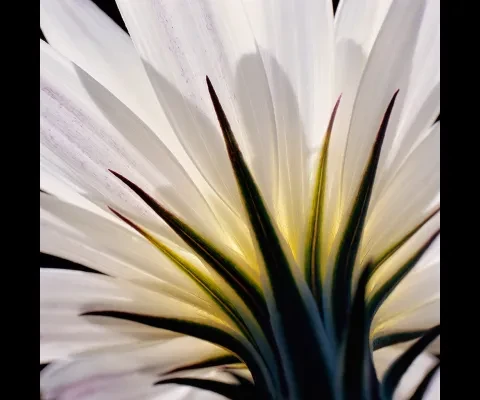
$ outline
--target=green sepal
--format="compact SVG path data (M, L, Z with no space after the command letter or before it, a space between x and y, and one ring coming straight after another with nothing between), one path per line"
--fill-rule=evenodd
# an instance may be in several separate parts
M338 343L340 343L343 332L346 326L349 310L351 303L351 294L353 271L368 210L382 147L388 124L398 93L398 89L393 96L389 104L385 113L374 143L373 147L358 190L357 196L355 200L342 238L339 247L332 273L330 300L331 311L332 315L331 318L332 330Z
M110 171L133 191L158 215L169 225L172 230L190 246L192 250L223 278L245 303L255 316L260 323L268 320L268 314L263 296L257 284L251 280L239 266L235 264L232 260L176 216L160 204L153 198L131 181L114 171Z
M370 400L374 399L372 394L379 392L378 388L379 384L374 370L372 360L370 356L370 349L369 336L371 321L367 312L365 295L369 277L369 269L371 262L364 267L359 279L349 317L347 330L341 346L336 395L337 394L336 400Z
M305 257L304 261L305 267L305 277L315 299L320 313L322 314L323 307L322 300L322 281L320 259L321 261L321 242L324 204L325 200L328 152L331 135L335 118L341 98L341 95L337 101L332 112L320 153L317 167L314 187L312 195L311 214L309 218L305 249Z
M291 268L299 268L295 265L291 265L256 183L249 169L236 140L224 111L210 81L207 76L207 85L224 139L229 157L252 229L263 259L271 290L271 319L274 333L283 363L290 398L306 398L314 392L322 393L326 396L333 395L332 378L333 360L329 357L332 350L314 300L305 283L305 290L302 294Z
M390 346L407 342L413 340L417 339L423 335L427 331L423 330L419 330L415 331L411 331L397 332L389 334L379 336L374 338L372 342L372 350L374 351Z

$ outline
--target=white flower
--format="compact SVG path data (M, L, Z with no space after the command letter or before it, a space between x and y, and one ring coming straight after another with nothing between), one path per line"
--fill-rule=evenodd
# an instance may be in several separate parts
M309 399L316 392L328 399L379 398L372 390L379 389L384 399L405 399L425 389L424 398L439 399L439 251L439 98L439 0L343 0L334 17L331 0L116 0L130 37L88 0L41 0L41 27L49 43L40 42L41 74L41 251L79 263L103 274L51 268L41 268L41 364L50 363L40 374L43 399L180 399L229 398Z

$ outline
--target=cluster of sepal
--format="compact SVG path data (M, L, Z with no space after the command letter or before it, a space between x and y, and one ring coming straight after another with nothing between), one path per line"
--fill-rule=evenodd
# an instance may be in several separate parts
M127 178L115 172L110 171L131 189L185 242L198 257L218 274L243 302L242 307L232 301L212 279L173 249L145 229L116 210L111 211L142 235L196 283L230 319L236 329L219 328L178 318L161 317L106 310L84 313L90 315L124 319L206 340L229 351L231 356L221 357L182 367L162 375L156 384L181 384L215 392L231 399L286 399L297 400L319 398L339 400L390 400L402 377L413 362L440 333L439 325L425 331L403 332L370 339L372 318L388 296L416 264L440 232L433 234L367 301L366 288L373 274L439 210L433 213L379 257L362 266L360 277L355 283L353 273L384 138L398 91L393 96L386 110L374 143L341 239L333 267L328 275L322 275L320 238L322 234L328 152L331 134L340 98L335 105L318 159L311 200L311 210L304 254L304 266L297 265L270 215L260 191L240 149L224 111L208 77L207 86L217 117L237 184L262 263L261 267L266 279L261 287L249 277L233 259ZM379 382L372 360L372 352L386 346L416 340L389 368ZM232 377L235 383L178 376L179 372L201 369L215 367ZM439 362L423 379L410 399L420 399L439 366ZM249 370L253 378L253 383L235 371L238 365ZM302 266L305 271L304 275L297 273Z

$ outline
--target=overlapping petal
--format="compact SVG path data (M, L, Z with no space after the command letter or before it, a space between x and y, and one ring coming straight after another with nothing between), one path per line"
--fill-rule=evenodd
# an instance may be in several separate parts
M41 251L80 263L102 274L52 269L41 269L41 363L53 362L42 371L41 389L45 399L217 398L202 388L205 381L234 384L243 378L260 386L270 395L285 383L292 390L288 368L297 361L286 360L278 332L271 332L281 305L277 284L292 273L291 285L299 290L302 305L318 326L324 326L326 307L317 310L307 286L313 283L303 277L306 240L317 240L319 277L333 275L364 172L377 140L382 117L388 122L364 211L356 259L352 261L354 287L366 264L373 268L366 290L366 304L376 303L369 340L378 377L425 331L439 324L439 122L433 123L439 112L439 0L342 0L334 18L330 0L260 0L202 1L116 0L130 36L89 0L41 0L41 26L50 44L41 41L40 182ZM404 399L425 388L424 399L438 398L437 338L406 372L392 398ZM326 137L324 179L317 213L320 236L308 236L317 161ZM269 317L248 308L250 299L241 295L258 288L259 307ZM222 365L231 342L245 363ZM276 257L262 243L278 243ZM210 329L206 335L178 323ZM213 332L221 332L221 340L207 343ZM214 366L194 366L218 358ZM393 95L392 112L384 114ZM327 129L336 100L338 107ZM315 290L322 294L323 279ZM295 331L284 325L281 332ZM167 385L158 382L171 377Z

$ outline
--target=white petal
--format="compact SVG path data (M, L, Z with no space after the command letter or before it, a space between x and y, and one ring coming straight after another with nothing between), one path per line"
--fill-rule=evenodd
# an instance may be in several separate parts
M60 201L50 195L40 195L41 208L40 218L41 226L40 251L74 261L109 275L129 280L155 288L161 291L172 292L180 297L182 291L189 292L200 298L204 298L196 284L175 266L159 251L145 239L134 231L124 226ZM195 263L199 267L204 270L201 264ZM181 247L179 252L186 253Z
M271 86L277 124L277 131L280 137L289 135L302 141L306 139L309 149L319 149L334 101L332 79L334 68L333 52L334 40L332 3L327 0L314 1L302 0L297 1L287 0L243 0L244 6L261 52L265 65L270 86ZM297 128L295 132L285 132L289 128ZM288 105L293 105L297 110L288 110ZM289 120L295 113L299 113L297 117ZM288 148L283 152L289 152Z
M88 310L88 306L101 302L106 308L108 302L115 302L120 303L129 299L128 292L122 290L121 286L117 285L115 280L91 274L81 273L77 271L63 271L47 269L42 269L40 273L40 362L48 362L58 359L64 359L73 354L121 345L134 343L140 340L159 340L165 337L165 332L161 330L126 321L108 319L99 317L93 321L86 317L80 317L81 313ZM166 337L178 336L169 332Z
M432 211L439 206L440 176L440 122L438 122L427 136L409 156L399 168L383 191L376 186L372 195L364 236L362 242L361 257L363 261L368 257L376 257L397 242L416 226L422 222Z
M340 219L340 209L339 205L341 197L340 185L345 149L349 126L355 98L360 80L367 57L361 45L349 39L339 38L336 44L335 52L335 88L334 92L337 96L342 95L334 123L334 130L331 137L328 151L326 192L327 200L325 207L325 222L323 232L325 247L323 253L323 264L327 259L328 252L333 243Z
M332 82L334 68L333 51L333 13L331 1L326 0L312 1L295 1L291 0L271 1L267 0L261 1L244 0L244 4L264 62L272 95L277 131L279 170L278 199L275 210L279 227L289 243L297 259L301 258L301 239L307 213L312 159L322 141L333 104L333 87Z
M192 2L182 0L173 2L117 0L118 5L135 45L144 61L147 72L158 97L175 131L199 169L225 201L236 210L242 209L232 172L208 93L205 78L206 74L210 77L241 146L267 199L271 200L271 182L276 172L276 153L273 110L263 65L257 51L254 39L240 3L235 1L220 2L207 0Z
M424 377L433 366L437 363L437 359L427 353L422 353L415 360L402 378L394 394L394 400L399 400L408 399L413 393ZM403 353L403 349L397 346L391 346L379 350L373 353L374 364L379 378L382 378L384 374L393 361L399 357Z
M199 321L215 325L222 322L212 314L203 311L165 293L161 293L150 290L123 280L97 274L69 270L41 269L41 297L45 307L62 307L72 304L81 312L87 312L101 310L121 311L158 316L182 318L193 321ZM91 317L95 322L97 317Z
M115 277L135 283L135 285L180 301L228 324L230 320L212 298L189 276L142 237L126 228L95 215L56 200L47 195L42 195L41 226L41 251L69 259ZM182 257L187 260L227 297L241 315L252 331L259 331L251 313L240 298L218 273L208 266L204 266L190 251L168 243L166 243ZM174 312L173 307L168 313Z
M440 218L440 214L438 213L430 220L414 235L410 238L395 252L384 262L380 266L378 270L372 277L368 286L368 292L373 293L385 283L389 279L409 260L435 235L439 228ZM430 264L433 257L439 255L439 238L437 237L431 244L415 266L414 269L421 269Z
M424 395L424 400L436 400L440 399L440 367L432 379L425 394Z
M185 171L162 143L147 126L107 90L82 70L60 57L46 44L41 42L41 164L49 168L54 176L63 176L65 181L73 183L90 197L132 213L158 219L126 186L107 171L111 169L123 174L160 200L199 229L204 227L211 232L218 232L218 226L202 196ZM204 217L209 217L210 224L203 224ZM91 95L95 95L95 102L91 100ZM85 89L88 85L90 93Z
M372 323L372 338L375 338L395 333L427 330L440 323L440 275L439 256L440 238L438 237L408 275L404 278L388 297L377 312ZM378 284L391 275L391 271L398 267L393 263L386 267L387 271L380 271L380 277L374 276ZM440 339L438 338L428 347L428 351L435 354L440 353ZM398 346L405 348L412 343L407 342ZM375 286L371 289L375 291Z
M380 320L375 323L374 337L378 337L398 332L407 332L427 330L439 324L440 322L440 298L438 295L406 309L408 304L401 304L405 311L390 315L389 319L384 311L381 316L386 319L380 323ZM439 341L437 345L439 351Z
M397 144L390 146L391 151L389 155L389 164L385 163L385 168L381 173L380 182L388 182L394 172L395 173L398 167L419 143L428 135L432 132L430 127L432 123L438 116L440 112L440 105L439 101L440 95L440 83L438 82L429 93L423 104L418 106L417 111L413 116L409 124L404 124L398 134Z
M192 179L219 216L223 229L229 231L230 235L217 235L225 238L234 249L239 247L247 253L251 253L251 244L248 239L248 233L239 221L237 216L224 203L220 201L185 152L161 107L147 76L142 63L129 37L89 0L85 2L46 0L41 4L42 24L52 45L81 68L76 70L80 84L102 113L106 113L111 123L124 134L130 133L129 139L136 141L145 141L142 151L149 160L168 162L163 152L159 152L154 139L156 134L181 163ZM131 110L118 111L125 107L99 88L84 71L105 87ZM138 131L138 121L133 122L137 117L153 131L141 136ZM191 194L184 192L182 197L173 199L178 206L187 198L192 203ZM263 97L253 94L249 100L258 101L259 106L264 107ZM261 92L260 82L255 82L250 86ZM175 168L164 166L162 172L171 170L174 174ZM245 92L243 83L239 88L238 96ZM190 125L188 134L195 136L195 132ZM175 187L181 187L181 181L175 182ZM171 200L172 193L163 193ZM252 105L250 110L255 110L256 105ZM270 164L266 167L276 170ZM229 229L232 222L235 228ZM262 135L253 136L261 139ZM132 117L131 109L136 116ZM268 171L262 167L260 171ZM188 218L192 222L192 214Z
M334 226L348 209L339 209L336 205L341 197L348 204L349 198L348 193L355 189L355 179L348 180L349 174L359 175L362 171L362 154L358 155L359 150L358 143L363 143L369 148L371 143L364 134L357 136L359 141L350 146L349 160L345 161L347 170L344 183L343 195L335 186L342 168L343 157L340 153L345 146L347 125L368 119L367 115L358 103L362 101L365 107L375 108L375 89L388 90L388 83L396 85L389 95L396 89L401 89L388 128L378 169L376 186L383 188L388 183L392 172L410 151L418 138L424 136L426 131L438 115L439 109L439 0L426 0L424 10L415 11L415 7L422 7L421 1L412 7L406 2L389 0L385 1L371 0L350 1L346 0L340 4L336 17L336 77L337 91L342 93L342 102L337 115L334 133L332 140L332 150L336 154L329 162L330 191L334 205L327 216L329 226ZM357 89L362 91L368 77L362 78L362 87L358 87L368 57L369 70L375 62L374 73L365 72L373 83L367 88L363 98L354 100L360 109L357 120L350 121L352 107ZM392 19L402 20L401 14L410 7L411 15L421 20L407 29L404 25L396 32L392 32ZM412 37L408 46L400 48L404 32L408 32ZM393 58L385 54L377 58L380 47L392 52ZM411 55L403 55L397 62L393 59L404 50ZM372 136L376 133L378 126L368 126ZM387 63L387 59L396 63L397 72ZM390 83L379 81L387 75ZM391 47L387 36L395 36L391 41ZM386 109L384 104L380 113ZM353 134L351 126L349 136ZM387 10L390 16L386 18ZM402 24L410 23L405 20ZM405 60L411 60L410 64Z
M340 206L342 197L341 185L346 146L354 104L359 86L371 49L381 27L392 0L342 0L339 5L335 17L335 63L334 96L342 96L335 120L329 151L327 185L327 195L329 200L326 205L325 224L329 228L324 230L324 238L325 248L323 252L326 263L329 249L333 246L336 233L341 221L342 210Z
M105 349L113 352L120 346L135 343L147 343L177 336L178 334L144 326L139 324L106 318L98 318L98 323L91 323L87 318L79 316L80 311L70 305L54 308L41 303L40 320L40 362L45 363L67 358L73 355Z
M226 320L230 320L206 292L188 275L140 235L125 227L93 214L61 202L48 195L41 194L41 239L40 248L42 252L68 259L109 275L127 280L147 289L172 297ZM252 316L240 298L228 285L221 276L208 266L201 263L189 250L161 239L185 259L222 291L242 314L247 322L252 322ZM257 329L255 323L253 329Z
M41 147L40 177L40 187L45 193L53 196L62 201L92 213L117 224L124 226L126 224L118 219L109 209L104 199L95 198L90 194L73 182L69 177L65 177L63 161L56 156L45 147ZM183 246L184 244L168 226L163 221L156 217L152 219L150 214L143 216L135 212L130 212L117 206L119 211L132 220L160 236L166 238L173 243ZM76 176L70 176L75 180Z
M361 46L365 54L369 54L391 4L393 0L342 0L339 5L335 17L335 36L338 44L341 40L349 40Z
M409 0L396 0L392 4L376 39L368 59L359 87L350 124L344 162L342 185L342 210L346 218L355 193L376 135L388 104L397 89L401 90L389 124L389 131L393 129L401 111L411 70L411 66L405 64L406 60L410 60L413 56L420 30L425 1Z
M50 163L49 168L45 165L48 161L44 159L40 166L40 189L45 193L50 194L68 203L106 218L114 221L118 221L118 218L114 218L110 212L107 212L82 195L82 190L69 180L62 176L62 173L56 169L54 163Z
M151 291L121 280L95 274L68 270L40 269L41 307L41 324L40 357L41 361L50 361L57 358L64 359L72 356L86 358L95 353L101 354L120 353L121 346L130 346L140 342L148 345L153 342L179 336L161 329L154 329L127 321L123 322L111 318L95 316L79 316L85 312L109 310L180 319L208 325L225 331L241 340L244 340L229 327L226 317L218 318L218 314L203 311L173 297Z
M72 61L92 76L115 95L123 102L134 109L143 118L142 112L149 111L153 113L158 111L159 106L142 65L141 61L128 35L92 2L88 0L81 1L65 0L41 0L40 7L41 27L50 45L67 58Z
M115 351L90 355L72 360L51 365L42 372L41 381L41 387L45 399L68 400L98 399L109 400L113 398L126 400L153 397L166 388L154 387L153 383L159 380L159 375L180 366L201 361L209 358L226 354L223 350L209 343L188 337L180 337L161 343L147 343L131 345ZM188 389L180 390L170 387L167 392L166 398L173 394L188 393Z
M129 36L92 2L88 0L81 1L69 0L42 0L40 10L41 27L49 43L63 55L80 67L111 92L126 105L155 132L159 135L162 139L177 156L181 155L184 162L186 156L166 118L152 88L140 58L135 49Z
M141 60L134 47L130 38L94 4L88 0L81 2L70 0L64 1L46 0L41 3L41 24L50 43L54 47L69 59L73 61L126 105L156 134L181 163L200 189L211 197L211 191L183 148L162 109L148 78ZM140 141L140 136L135 128L125 118L130 112L119 112L118 105L96 87L94 83L78 70L79 77L90 97L103 112L107 111L111 122L123 132L135 132L135 139ZM238 241L249 251L250 244L245 244L244 227L240 227L233 236L233 246L238 246ZM165 158L155 145L149 147L147 143L143 150L153 155L155 160ZM229 215L224 205L217 202L214 206L222 216L226 214L229 220L236 219ZM189 193L183 195L191 201ZM221 221L225 228L228 223ZM176 203L181 204L181 200L177 199ZM163 169L168 171L171 167ZM176 182L177 188L180 182Z
M383 333L394 331L399 331L402 327L410 331L430 328L440 322L439 306L440 300L440 267L439 263L435 263L423 268L415 268L398 286L390 295L377 313L374 320L375 330L375 334L377 329Z
M387 12L393 0L344 0L340 2L335 17L335 96L342 95L341 102L335 121L335 133L332 137L332 156L329 164L330 170L329 174L339 175L343 162L343 156L354 103L361 78L373 44L384 21ZM337 184L335 177L333 184Z
M440 80L440 2L436 0L426 0L419 31L418 38L412 58L410 75L407 84L399 89L404 91L403 103L396 105L398 118L391 121L384 146L384 151L380 160L379 168L389 170L396 165L393 161L402 162L406 152L414 146L419 138L430 128L440 112L440 92L439 88Z
M168 378L173 377L185 377L209 380L233 384L237 383L236 379L229 374L221 367L215 367L211 368L207 368L185 371L179 373L169 374ZM191 388L182 400L222 400L226 398L211 391ZM165 395L160 395L154 398L155 400L170 399L170 397L165 397ZM178 388L183 386L166 384L166 387ZM163 388L163 385L159 386Z

